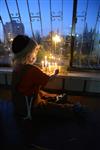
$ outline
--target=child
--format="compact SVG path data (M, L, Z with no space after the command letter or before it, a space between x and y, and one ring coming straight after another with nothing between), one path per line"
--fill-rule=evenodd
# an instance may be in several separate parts
M21 134L24 140L25 145L26 143L30 144L29 143L33 142L33 136L40 134L40 127L42 131L44 126L44 128L49 125L52 125L50 120L54 118L54 120L57 118L73 118L77 116L75 112L81 108L80 106L78 107L75 106L75 110L73 104L58 104L54 102L50 102L41 98L40 93L41 88L45 86L47 82L55 78L57 75L59 71L57 70L56 69L54 74L50 76L42 72L41 69L34 64L36 60L37 54L39 50L39 46L35 41L24 35L19 35L14 38L14 39L12 43L12 51L14 55L13 62L12 84L12 99L14 107L14 112L16 119L18 125L21 130ZM50 124L48 122L48 125L46 124L49 120L50 123ZM30 121L31 119L31 124L29 123ZM34 133L32 132L34 129ZM47 121L45 120L48 119Z
M54 74L50 76L42 72L40 68L35 65L34 64L36 60L37 54L39 50L39 46L36 42L25 35L17 35L13 41L12 46L12 51L14 55L13 64L12 84L12 97L14 105L15 114L16 116L25 117L27 114L27 108L33 115L34 109L36 113L37 109L40 113L41 115L42 111L44 114L53 114L58 116L62 115L62 117L65 115L70 115L74 114L73 110L74 106L73 104L57 104L52 102L52 103L46 100L43 100L40 95L40 89L46 85L48 81L54 79L59 72L58 69L57 71L56 69ZM28 100L32 98L30 97L33 97L32 100ZM25 98L29 98L27 99L25 101ZM67 113L64 112L67 111Z

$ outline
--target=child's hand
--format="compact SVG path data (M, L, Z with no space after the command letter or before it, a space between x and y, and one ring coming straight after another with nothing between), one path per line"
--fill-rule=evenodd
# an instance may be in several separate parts
M54 75L57 75L59 73L59 69L56 69L54 73Z
M42 105L46 105L47 104L47 100L41 99L40 103L39 103L42 107Z
M58 73L59 73L59 69L56 69L53 75L50 76L50 80L51 79L55 78Z

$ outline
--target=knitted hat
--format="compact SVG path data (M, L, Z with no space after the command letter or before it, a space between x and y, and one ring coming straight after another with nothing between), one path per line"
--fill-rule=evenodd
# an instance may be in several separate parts
M16 55L20 53L26 52L24 53L28 52L33 49L37 46L37 43L33 40L28 37L29 36L23 35L17 35L14 39L12 43L12 52Z

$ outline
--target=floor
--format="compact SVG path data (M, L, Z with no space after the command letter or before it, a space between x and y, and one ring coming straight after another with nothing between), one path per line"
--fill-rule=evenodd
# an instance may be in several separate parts
M99 150L100 148L100 106L100 101L99 97L95 98L91 97L70 96L72 97L68 97L70 101L79 102L79 100L82 105L86 105L89 110L89 116L87 120L83 120L79 119L73 120L65 118L66 119L52 118L47 118L44 122L44 118L40 118L40 122L38 122L36 129L38 131L34 141L37 145L40 145L40 147L46 147L51 150L78 150ZM15 119L13 115L13 107L11 99L11 93L7 90L0 90L0 146L11 145L9 146L13 145L15 150L19 143L19 132L17 128ZM5 150L8 149L6 146ZM43 150L42 148L40 149Z

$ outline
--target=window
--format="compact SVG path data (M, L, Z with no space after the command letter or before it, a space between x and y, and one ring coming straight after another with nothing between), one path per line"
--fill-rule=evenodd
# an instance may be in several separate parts
M73 56L71 62L72 60L72 67L83 69L100 69L100 1L99 4L97 0L90 0L92 1L84 0L80 0L78 1L77 1L76 7L75 6L76 12L74 9L74 15L72 27L75 30L73 31L72 32L72 36L74 36L74 43L72 48L73 52Z
M100 2L97 0L33 0L35 1L28 0L24 1L17 0L11 1L13 0L2 0L0 3L0 61L0 66L11 66L12 53L11 50L11 45L14 37L19 34L25 34L31 37L36 39L41 45L41 51L38 56L37 63L44 71L48 73L52 73L55 68L59 68L61 74L66 74L68 68L83 69L88 69L86 70L92 69L92 70L96 69L96 70L100 69Z

